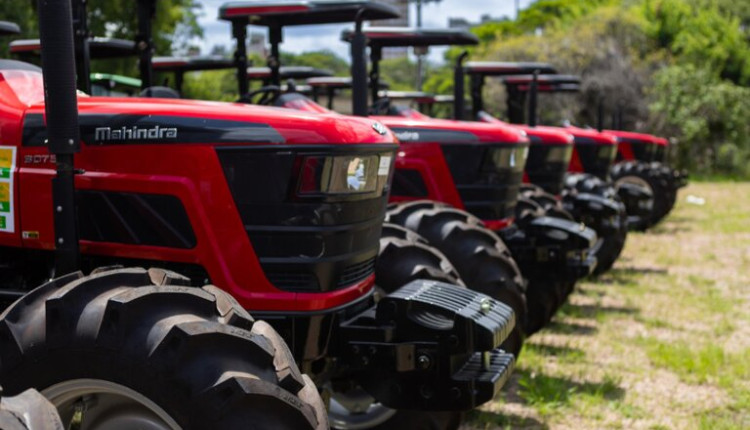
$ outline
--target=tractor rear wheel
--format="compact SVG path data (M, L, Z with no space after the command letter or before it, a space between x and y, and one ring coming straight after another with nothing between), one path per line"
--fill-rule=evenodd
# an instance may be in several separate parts
M496 234L484 227L481 221L469 213L430 201L417 201L391 206L386 215L388 222L399 224L415 232L427 240L429 244L444 254L456 269L461 278L470 289L480 292L503 302L514 310L516 317L516 326L501 347L505 350L517 356L520 352L524 337L523 329L526 321L527 309L524 281L516 264L506 246Z
M664 218L670 211L676 199L676 188L669 176L663 175L659 168L660 163L647 163L632 161L626 161L613 166L611 173L612 178L615 184L615 188L629 183L645 187L653 193L653 207L650 213L639 227L643 230L648 229L656 224Z
M189 287L189 280L175 273L158 269L126 268L95 271L89 276L73 273L46 283L20 299L0 317L0 382L7 393L18 393L31 387L41 391L58 410L65 426L88 430L141 428L166 429L242 428L252 422L259 429L327 429L328 425L321 399L309 380L301 375L285 342L267 323L254 320L232 297L213 286Z

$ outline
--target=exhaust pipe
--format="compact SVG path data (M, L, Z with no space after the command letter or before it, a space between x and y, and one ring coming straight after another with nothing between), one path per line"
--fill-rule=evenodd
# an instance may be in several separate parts
M38 9L45 98L45 108L47 128L47 142L50 153L56 156L57 175L52 179L53 207L56 249L55 253L56 277L78 270L80 266L79 239L75 205L74 170L74 154L79 151L80 147L76 85L76 65L71 4L70 0L39 0Z

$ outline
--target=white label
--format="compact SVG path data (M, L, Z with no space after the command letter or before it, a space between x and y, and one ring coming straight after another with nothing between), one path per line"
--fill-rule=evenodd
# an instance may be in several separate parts
M392 157L390 156L381 156L378 171L378 176L388 176L390 169Z
M15 170L15 162L16 148L12 146L0 146L0 232L14 233L14 198L13 198Z

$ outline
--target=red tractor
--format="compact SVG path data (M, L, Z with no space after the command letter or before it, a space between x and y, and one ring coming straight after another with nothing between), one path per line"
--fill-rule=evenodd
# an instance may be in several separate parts
M482 271L477 267L492 267L491 261L500 259L482 250L489 248L504 249L473 233L469 227L484 224L500 235L529 282L526 294L528 313L525 326L525 334L532 334L545 325L562 303L577 279L590 273L596 262L587 252L595 240L595 232L569 220L542 216L540 206L531 201L517 202L527 150L526 143L519 138L523 133L510 127L433 119L413 111L389 109L388 100L379 98L372 107L373 116L394 131L402 143L396 162L396 170L390 199L394 204L389 214L389 220L416 231L446 254L473 288L498 284L495 274ZM371 48L370 90L375 98L380 88L379 65L381 49L386 46L453 44L475 39L464 32L430 30L425 39L414 39L417 30L405 29L363 29L363 34ZM314 94L324 92L332 95L331 89L342 88L352 85L353 95L367 92L365 79L359 87L342 78L319 78L307 80ZM356 32L345 32L343 38L355 45ZM286 99L294 102L297 108L302 107L298 97L290 95ZM505 276L500 278L506 285L512 280ZM375 37L382 34L385 40Z
M670 168L662 163L668 150L668 140L645 134L610 130L603 130L603 109L600 108L598 124L599 131L616 137L618 142L617 162L608 172L618 192L626 206L629 218L629 226L634 229L644 230L657 223L667 215L675 203L677 190L686 183L686 175ZM529 68L524 76L503 76L508 92L508 108L509 116L513 122L523 123L524 115L524 103L528 104L528 122L536 122L537 92L577 92L575 83L580 82L580 78L573 76L530 74L535 70ZM565 128L574 133L580 133L580 128L569 126ZM554 69L550 68L543 73L554 73ZM472 90L472 95L476 95L476 90ZM608 176L598 176L604 180Z
M602 273L611 267L623 248L627 231L624 224L624 207L609 196L603 196L580 190L566 192L566 197L560 202L553 196L562 193L566 170L573 160L580 161L578 154L585 152L573 150L574 136L567 130L555 129L550 127L518 126L529 137L531 144L528 160L525 165L524 180L540 187L527 186L522 188L521 208L525 208L530 203L538 203L549 215L572 221L582 222L596 230L598 238L590 252L598 261L594 274ZM372 71L373 81L377 80L380 51L386 46L404 46L465 45L478 43L478 39L468 31L453 30L369 27L365 32L371 48ZM462 120L464 89L464 69L461 64L467 55L462 55L458 60L454 85L455 93L453 100L462 102L454 106L455 119ZM476 120L491 123L499 127L511 126L493 118L479 109L476 113ZM393 115L417 117L418 112L394 106L387 110ZM507 73L508 69L497 70L496 65L485 63L485 67L481 70L482 76L489 76L493 73ZM472 95L477 89L479 96L474 98L475 103L481 103L481 89L473 85L484 80L472 79ZM415 101L423 107L435 101L424 97ZM612 138L607 142L613 156L614 142ZM397 168L394 185L398 184L399 172ZM549 70L545 65L533 65L544 70ZM388 99L381 99L382 104Z
M0 290L4 298L18 298L0 317L0 381L6 393L15 394L34 386L60 410L64 425L90 429L129 428L239 428L251 423L262 429L328 428L326 413L318 388L347 414L345 426L362 419L367 426L412 424L441 415L427 411L467 410L491 399L505 382L513 366L513 356L497 348L514 328L511 308L483 294L440 281L457 279L445 258L401 231L380 239L397 146L394 134L374 120L331 114L288 113L277 109L237 104L152 98L111 98L76 96L70 1L48 0L39 6L43 70L19 61L0 60L0 148L2 205ZM393 17L395 10L369 1L307 2L290 10L324 22ZM263 2L225 9L237 22L246 21ZM87 35L81 19L77 19L77 52ZM375 279L386 292L375 295ZM269 322L253 320L248 312ZM147 86L150 72L141 76Z

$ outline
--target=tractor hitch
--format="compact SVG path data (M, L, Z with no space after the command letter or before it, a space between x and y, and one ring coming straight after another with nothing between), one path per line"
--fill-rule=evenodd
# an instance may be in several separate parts
M448 284L432 281L418 280L410 283L380 300L376 305L341 324L342 358L363 388L378 401L390 408L418 410L468 410L492 399L508 379L514 366L514 356L498 348L511 332L515 324L515 315L510 307L483 294Z
M588 275L595 269L597 260L589 251L595 245L597 238L596 232L582 224L563 219L545 216L534 219L524 225L522 229L515 225L499 231L503 240L510 250L522 273L535 273L562 281L574 281Z
M565 207L576 219L580 220L603 236L613 234L621 228L621 221L619 217L621 203L615 201L609 198L599 195L591 193L576 193L576 194L562 200Z

